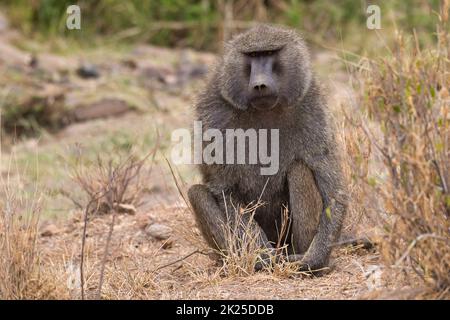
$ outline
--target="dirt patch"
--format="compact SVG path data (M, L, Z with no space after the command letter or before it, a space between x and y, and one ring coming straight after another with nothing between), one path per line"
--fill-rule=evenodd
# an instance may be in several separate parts
M322 277L300 276L287 277L263 271L243 277L230 277L223 273L217 262L204 255L197 253L179 262L174 262L203 247L204 243L187 208L182 206L160 206L147 211L140 210L136 215L118 215L115 224L111 243L110 254L106 262L105 281L103 285L102 298L121 299L350 299L379 297L380 292L392 291L399 288L400 279L393 279L380 267L378 253L348 247L335 250L331 264L331 271ZM65 294L59 298L80 298L80 283L71 283L69 279L75 279L79 270L82 229L83 224L81 214L58 227L64 231L40 239L39 245L44 253L43 268L52 267L53 271L58 270L56 277L63 285L58 291ZM111 222L111 215L93 218L89 223L87 231L86 280L86 296L91 299L97 296L99 273L108 229ZM173 230L169 236L159 240L145 232L149 225L158 225Z

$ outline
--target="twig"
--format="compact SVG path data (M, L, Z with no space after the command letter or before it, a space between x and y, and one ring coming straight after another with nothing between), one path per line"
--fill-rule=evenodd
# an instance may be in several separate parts
M446 182L446 180L438 163L436 159L433 159L432 162L435 166L436 170L437 170L438 174L441 184L442 187L445 194L447 194L449 193L448 188ZM434 146L433 149L434 151Z
M397 266L399 266L402 261L408 256L411 251L419 241L423 240L427 238L432 238L443 241L449 242L449 239L441 236L439 236L433 233L426 233L428 234L423 234L414 239L408 247L407 249L402 255L395 263L394 265Z
M116 216L117 214L115 209L113 209L112 219L111 222L106 243L104 253L102 260L100 275L99 284L98 286L97 299L101 299L101 292L103 284L104 278L104 274L106 263L107 258L114 228Z
M355 247L361 245L365 249L370 249L374 247L374 244L369 238L365 237L361 237L363 238L351 238L342 240L331 244L331 247L337 247L346 246L350 245Z
M168 267L184 260L195 254L199 253L202 254L206 254L201 251L197 249L192 252L184 256L183 257L171 262L166 264L159 267L152 271L154 272L158 271L164 268Z
M82 209L83 209L83 205L79 202L73 197L65 190L61 188L62 189L59 189L60 194L66 197L70 200L72 201L72 202L77 208Z
M172 176L174 179L175 184L180 195L186 204L189 209L191 209L190 204L190 203L186 198L185 194L183 192L178 180L176 176L173 168L169 160L165 157L164 157L168 165L171 172Z
M291 219L289 219L288 208L284 206L283 205L284 209L282 209L282 215L281 228L278 234L278 240L276 246L277 256L280 252L280 250L284 248L286 244L287 233L290 228L291 223ZM282 244L281 244L283 241L283 247Z
M86 235L87 229L88 215L89 209L93 203L97 201L102 197L103 197L103 193L97 197L92 199L91 200L88 204L85 209L84 216L84 220L82 238L81 251L80 268L80 272L81 294L81 299L85 301L84 283L85 285L84 276L84 263Z

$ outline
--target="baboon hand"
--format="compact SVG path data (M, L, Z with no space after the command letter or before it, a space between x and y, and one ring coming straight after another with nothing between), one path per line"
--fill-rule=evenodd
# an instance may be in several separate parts
M310 255L306 253L307 254L292 254L287 257L287 261L295 264L298 266L298 270L302 272L307 272L311 273L315 275L320 275L324 273L328 269L327 264L328 266L328 257L323 257Z
M270 254L265 253L260 256L255 264L255 271L261 271L267 269L271 267L273 262L273 256Z

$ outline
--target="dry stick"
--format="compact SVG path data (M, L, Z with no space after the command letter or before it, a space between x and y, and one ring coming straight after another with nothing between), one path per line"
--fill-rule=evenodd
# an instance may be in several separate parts
M92 199L88 204L85 209L84 216L84 221L82 237L81 255L80 264L80 271L81 293L81 299L85 301L84 283L85 285L84 276L84 263L86 235L87 229L88 215L89 209L92 204L100 199L103 195L104 194L102 194L97 197Z
M97 299L101 299L101 292L104 280L104 274L106 263L107 258L112 237L116 216L116 211L114 208L112 216L112 219L109 230L107 240L105 247L104 254L102 260L100 276L98 290L97 295Z
M449 191L447 187L446 180L438 163L438 158L437 154L436 149L429 134L429 130L425 130L425 134L432 152L433 156L432 162L435 167L439 177L444 193L448 195ZM427 116L426 120L427 126L432 121L428 121Z
M179 184L174 171L171 164L170 164L169 160L165 157L164 157L168 165L172 175L174 179L174 181L178 191L186 204L190 210L191 208L190 203L186 198L183 192L182 191L181 187Z
M341 247L345 246L350 245L355 247L360 245L365 249L370 249L374 247L374 243L368 238L366 237L363 237L359 238L354 238L344 239L339 241L332 244L331 243L331 247Z
M434 238L434 239L450 243L449 239L441 236L439 236L433 233L425 233L427 234L422 234L420 235L412 241L406 250L399 259L395 262L394 266L399 266L402 261L406 258L418 242L427 238Z
M97 295L97 299L101 299L101 292L103 284L104 278L104 273L110 244L113 232L115 222L116 214L116 210L114 206L114 200L113 187L113 183L115 172L112 168L112 164L110 163L108 168L109 174L109 183L107 187L107 199L110 207L113 211L112 218L110 226L103 256L101 266L99 282ZM126 186L122 189L126 191Z
M279 255L281 250L285 248L287 232L289 229L291 224L291 220L289 218L288 210L285 206L283 210L282 208L282 216L281 227L279 232L278 239L276 246L276 250L278 256ZM283 246L281 243L283 240Z
M266 180L266 181L261 192L257 202L254 207L254 209L250 218L250 220L254 220L254 217L256 213L256 210L259 206L264 205L261 202L262 197L268 184L270 178L269 176Z
M171 262L159 267L152 271L153 272L155 272L167 267L168 267L184 260L195 254L199 253L202 254L206 254L201 251L197 249L192 252L184 256L183 257Z
M58 190L60 194L72 201L72 202L77 208L82 209L83 209L83 205L79 202L73 197L65 190L61 188Z

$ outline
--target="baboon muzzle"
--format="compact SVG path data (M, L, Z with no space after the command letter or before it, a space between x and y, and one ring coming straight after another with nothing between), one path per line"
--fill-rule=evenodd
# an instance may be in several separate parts
M274 58L270 56L259 56L251 58L251 69L249 83L249 88L248 86L250 101L251 105L258 109L270 109L275 107L278 97L278 92L273 73L273 66Z

